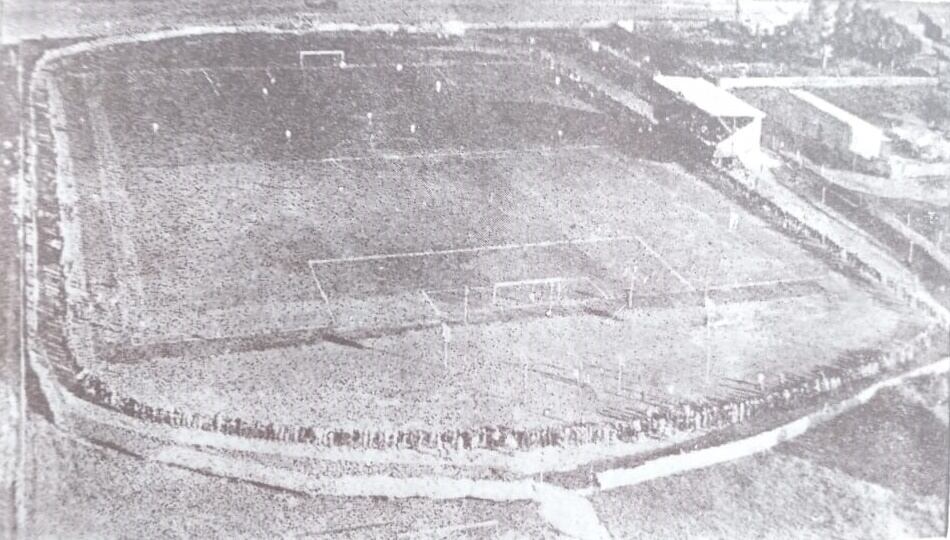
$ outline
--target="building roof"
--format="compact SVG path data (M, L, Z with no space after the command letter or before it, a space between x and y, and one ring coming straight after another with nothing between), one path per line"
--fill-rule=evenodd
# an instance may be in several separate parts
M850 131L850 139L849 150L867 159L880 158L883 143L888 140L882 129L877 127L849 112L807 91L794 89L788 91L795 97L822 112L847 125Z
M763 118L767 116L763 112L725 90L702 78L675 76L657 75L653 78L658 84L679 95L684 99L709 114L716 117L742 117Z
M884 130L851 113L833 104L810 92L799 89L789 89L788 91L797 98L805 102L823 112L848 125L852 132L858 132L866 134L873 134L885 140Z

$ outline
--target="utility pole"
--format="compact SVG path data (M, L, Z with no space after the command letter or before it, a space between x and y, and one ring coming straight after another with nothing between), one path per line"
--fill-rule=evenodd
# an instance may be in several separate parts
M705 323L705 383L708 387L710 381L711 361L711 349L712 345L711 340L711 314L708 290L708 285L704 290L704 301Z
M617 360L618 358L618 370L617 389L617 393L620 394L622 393L622 384L623 374L624 360L622 356L618 354Z
M525 402L527 394L528 376L528 360L525 354L523 352L521 356L522 360L522 401Z

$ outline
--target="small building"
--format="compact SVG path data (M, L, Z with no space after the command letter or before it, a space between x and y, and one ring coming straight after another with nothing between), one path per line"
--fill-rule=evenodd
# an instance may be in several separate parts
M838 168L849 168L873 174L886 174L887 166L886 159L890 152L889 140L884 130L808 91L800 89L769 88L740 91L741 95L769 113L768 120L763 126L764 145L779 151L799 153L816 162Z
M943 29L931 16L920 9L918 9L918 23L923 25L924 34L927 38L938 42L943 41L944 34ZM944 22L950 21L950 17L946 17Z
M654 106L654 115L659 123L675 129L684 130L699 141L701 145L712 150L712 158L727 159L759 155L762 130L762 122L766 115L760 110L704 78L656 75L653 82L665 91L657 94L657 102Z
M798 89L792 89L788 91L794 96L810 105L820 113L816 124L819 138L823 137L821 131L824 126L828 125L839 129L828 130L845 134L830 141L840 150L845 149L865 159L873 160L884 156L888 139L884 130L837 106L807 91Z

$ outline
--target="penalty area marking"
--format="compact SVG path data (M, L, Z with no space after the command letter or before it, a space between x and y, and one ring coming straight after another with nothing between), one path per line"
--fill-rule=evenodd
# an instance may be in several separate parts
M401 154L387 154L360 156L347 156L329 157L306 161L314 163L331 163L335 164L347 162L376 161L380 160L395 161L402 161L416 159L439 158L464 158L469 159L520 156L535 153L545 155L553 155L568 151L580 151L601 149L604 145L594 144L588 145L565 145L559 146L526 148L515 150L476 150L464 151L460 150L411 153Z
M583 239L576 239L510 244L501 244L455 248L440 250L430 250L345 257L322 259L311 259L307 261L309 266L344 263L373 261L455 254L502 251L572 245L582 245L615 242L623 242L636 240L645 246L647 245L637 236L616 236L612 237L598 237Z
M671 264L666 261L663 257L644 240L640 237L634 234L634 238L655 258L676 278L688 288L690 292L694 292L697 290L695 286L681 274L673 268Z
M740 282L736 284L724 284L707 287L706 291L722 291L731 290L739 288L760 287L776 285L797 284L812 282L819 282L828 276L824 274L817 274L812 276L800 277L795 277L756 281L744 282Z

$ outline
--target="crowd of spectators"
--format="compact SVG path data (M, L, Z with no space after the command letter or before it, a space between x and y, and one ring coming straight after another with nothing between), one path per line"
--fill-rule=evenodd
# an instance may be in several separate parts
M157 407L114 393L96 376L83 372L75 380L75 391L86 399L123 414L151 422L255 439L310 444L326 448L337 447L360 449L423 449L449 451L480 449L513 449L528 450L552 446L576 446L617 442L635 442L647 439L666 439L678 434L718 429L739 424L766 414L806 408L836 395L841 391L872 380L879 375L913 363L918 354L930 348L943 332L934 324L913 339L886 353L869 354L847 366L829 367L813 375L767 388L763 385L755 391L730 399L680 403L661 407L653 406L645 413L611 421L556 425L527 429L510 426L486 426L478 428L437 431L424 429L403 429L329 428L325 426L284 425L230 417L223 415Z

